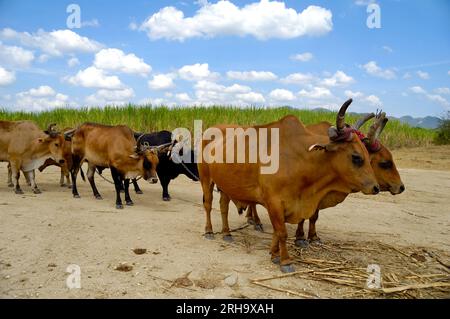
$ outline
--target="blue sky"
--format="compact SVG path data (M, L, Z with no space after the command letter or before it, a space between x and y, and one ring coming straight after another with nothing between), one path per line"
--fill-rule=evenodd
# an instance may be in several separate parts
M445 0L425 1L377 1L380 11L380 28L367 27L369 0L315 1L271 1L267 0L199 1L4 1L0 0L0 105L6 109L38 111L61 107L102 106L107 104L144 103L175 105L262 105L267 106L288 105L300 108L326 107L333 110L349 97L354 97L353 112L371 112L381 107L391 115L440 116L450 109L450 2ZM67 6L75 2L80 8L81 28L71 28L67 24Z

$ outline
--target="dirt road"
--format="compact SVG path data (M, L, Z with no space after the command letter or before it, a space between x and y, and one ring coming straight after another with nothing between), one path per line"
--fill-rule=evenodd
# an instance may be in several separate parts
M289 293L270 289L252 284L251 279L280 275L279 268L269 261L269 248L272 230L267 214L262 207L258 206L266 233L257 233L251 225L233 233L235 241L231 244L225 243L219 233L213 241L203 239L204 218L200 185L182 176L170 184L172 202L161 201L161 187L140 182L145 195L132 195L136 206L115 210L113 186L97 177L98 187L104 198L101 202L93 197L88 183L80 182L79 191L82 199L73 199L70 190L59 186L59 169L50 168L36 177L43 194L34 195L28 186L23 186L25 195L16 195L6 185L6 163L0 163L0 297L15 298L74 298L78 297L99 298L117 297L174 298L280 298L307 295L314 297L375 297L390 296L366 291L359 294L355 288L364 289L364 270L370 262L380 264L383 275L383 287L399 286L413 282L424 283L436 278L449 282L449 271L442 263L449 265L450 241L450 147L440 147L428 152L417 151L416 161L414 151L398 150L400 172L407 191L400 195L381 194L377 196L352 195L341 205L323 211L317 225L318 233L324 245L301 249L289 248L296 259L296 270L305 270L332 265L352 266L355 270L339 273L349 273L347 283L326 277L295 276L264 282ZM81 270L81 289L68 289L66 285L66 267L71 264L79 265ZM450 289L446 287L407 292L399 297L435 297L450 296ZM230 212L230 227L237 228L247 225L244 216L239 216L233 206ZM219 232L221 226L217 193L215 196L214 230ZM123 261L134 267L128 273L114 269ZM133 252L133 248L146 248L146 254L138 255ZM289 225L289 234L295 235L295 225Z

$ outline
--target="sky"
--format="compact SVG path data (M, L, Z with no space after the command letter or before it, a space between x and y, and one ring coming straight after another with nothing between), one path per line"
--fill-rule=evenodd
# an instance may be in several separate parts
M283 1L258 0L202 1L124 1L112 0L106 1L0 0L0 108L38 112L60 107L72 108L127 104L180 105L224 105L308 108L321 107L334 110L350 97L354 100L350 110L357 112L373 112L381 108L392 116L443 116L450 108L450 2L445 0L392 0L388 1L358 0L320 1L287 0Z

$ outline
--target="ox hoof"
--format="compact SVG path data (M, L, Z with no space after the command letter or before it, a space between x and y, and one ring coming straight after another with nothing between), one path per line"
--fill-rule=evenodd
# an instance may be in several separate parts
M170 201L171 199L170 195L169 197L163 197L163 201Z
M131 201L126 201L126 205L129 206L134 206L134 205L133 201L129 200Z
M102 196L99 194L93 196L95 196L95 199L99 200L103 200Z
M280 263L280 256L278 256L276 257L271 259L272 263L279 265Z
M303 239L296 239L294 243L295 243L295 246L302 248L307 248L309 246L309 242L307 240Z
M135 193L140 195L144 193L143 192L142 190L136 190Z
M214 234L212 233L206 233L205 232L204 237L209 240L213 240L214 238Z
M68 185L67 186L68 189L72 189L72 185L70 184Z
M323 245L323 244L320 238L319 237L315 237L315 238L310 239L310 244L314 245L318 245L319 246Z
M64 183L59 185L61 186L59 187L66 187L68 185Z
M286 273L290 273L295 272L295 267L293 265L289 264L290 265L281 265L280 268L281 272Z
M74 194L73 197L76 198L80 198L80 195L78 194Z
M14 184L12 183L8 183L8 187L12 188L13 186L14 188Z
M15 193L20 195L25 193L20 189L15 189Z
M33 189L33 193L36 194L41 194L42 193L38 188L34 188L36 189Z
M232 243L234 240L232 236L233 235L224 235L223 238L223 240L227 242Z
M256 225L255 221L251 218L248 218L247 221L248 224L251 225Z
M261 224L256 224L254 227L255 230L260 232L264 232L263 225Z
M124 208L122 204L116 204L116 209L123 209Z

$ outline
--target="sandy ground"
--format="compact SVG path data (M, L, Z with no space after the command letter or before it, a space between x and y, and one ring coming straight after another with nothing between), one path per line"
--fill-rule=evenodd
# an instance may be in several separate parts
M101 202L94 199L88 183L79 182L80 199L73 199L70 190L59 186L59 168L53 167L42 173L38 173L37 180L43 194L35 195L22 183L25 195L16 195L6 185L6 164L0 163L0 298L106 298L110 297L131 298L282 298L299 296L258 286L252 283L251 279L281 275L278 267L269 262L269 248L272 228L266 212L258 205L265 233L256 232L252 226L233 231L234 243L225 243L219 233L213 241L203 239L204 214L201 202L202 195L200 185L182 176L170 184L171 202L161 201L161 187L140 182L144 195L131 194L136 206L115 210L113 186L97 177L98 187L104 198ZM337 263L353 262L362 267L375 261L390 269L398 269L397 278L404 269L412 272L438 274L448 282L449 270L430 257L432 253L448 264L450 249L449 240L450 236L450 147L435 147L430 149L400 150L394 152L406 190L402 195L381 194L377 196L352 195L342 204L323 211L317 225L318 233L325 245L300 250L290 246L290 252L297 257L296 269L301 270L322 263L332 253ZM344 285L294 276L270 283L280 289L307 293L317 297L346 297ZM81 270L81 289L67 289L66 284L66 267L71 264L79 265ZM237 214L235 208L230 206L230 226L235 229L246 225L245 218ZM450 288L442 288L435 293L431 291L402 297L450 297ZM217 193L215 196L214 230L220 232L221 225ZM114 269L124 261L133 267L132 271L125 272ZM146 248L147 253L140 255L133 253L133 248ZM412 252L422 256L419 261L409 257ZM295 225L289 225L290 235L295 235ZM405 284L404 279L398 279L398 285ZM362 297L379 297L368 294ZM415 270L408 270L409 263Z

